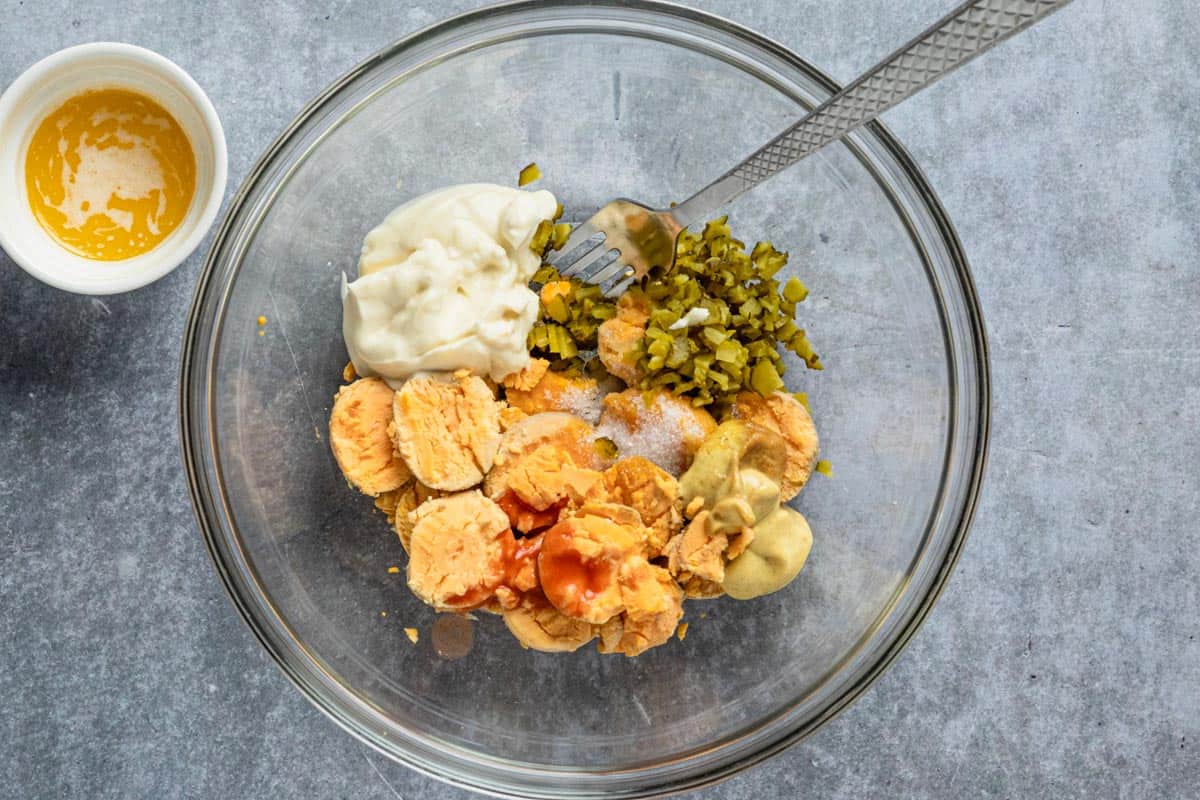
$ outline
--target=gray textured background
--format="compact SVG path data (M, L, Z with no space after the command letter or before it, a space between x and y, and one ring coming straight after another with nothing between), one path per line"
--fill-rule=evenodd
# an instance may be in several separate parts
M1078 0L1075 5L884 117L922 166L957 227L974 268L990 331L995 384L992 452L987 484L969 545L945 596L897 664L843 716L788 753L696 797L1172 797L1195 796L1200 786L1200 333L1200 50L1200 18L1193 3L1174 0ZM41 285L0 256L0 797L249 797L460 798L467 796L391 764L351 739L307 704L266 657L224 596L192 520L176 439L176 368L183 322L201 256L146 290L101 300L70 296ZM475 2L227 2L166 8L159 2L89 4L0 2L0 86L58 47L99 39L130 41L160 51L189 70L210 94L227 128L231 195L257 156L310 97L374 49ZM764 31L844 81L951 6L950 0L706 1L692 3Z

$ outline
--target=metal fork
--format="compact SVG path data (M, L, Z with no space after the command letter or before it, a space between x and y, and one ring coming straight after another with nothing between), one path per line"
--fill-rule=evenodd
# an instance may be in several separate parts
M576 227L553 262L562 274L600 285L607 296L618 296L632 281L644 276L652 266L672 266L679 233L690 224L707 217L742 193L862 125L983 52L1066 5L1071 0L968 0L713 182L682 203L670 209L654 209L629 199L612 200L585 222Z

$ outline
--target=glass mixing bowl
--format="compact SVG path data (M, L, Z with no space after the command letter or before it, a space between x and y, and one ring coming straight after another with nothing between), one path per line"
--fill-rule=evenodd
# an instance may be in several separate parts
M834 477L815 476L796 502L811 522L816 542L804 573L784 591L752 601L697 601L687 604L688 635L633 660L588 649L556 656L523 650L495 616L482 615L468 656L440 657L429 636L434 616L387 567L405 564L400 544L370 500L346 487L326 443L327 416L346 358L340 332L339 276L354 269L362 238L395 204L437 187L476 180L512 184L520 167L535 160L574 220L613 196L631 196L659 205L684 198L834 91L834 83L790 51L724 20L670 5L622 2L528 2L482 10L419 32L363 63L307 107L251 172L216 238L197 289L184 344L181 388L183 449L200 526L235 605L289 677L338 724L393 759L453 783L520 797L630 797L697 786L741 770L809 734L844 708L887 667L926 615L957 559L977 497L986 448L989 390L983 326L965 260L945 214L909 157L883 126L869 126L781 174L728 208L735 233L748 242L768 238L793 255L787 272L801 275L812 293L799 315L826 363L822 373L789 364L789 389L807 391ZM405 637L405 626L422 632L415 646Z

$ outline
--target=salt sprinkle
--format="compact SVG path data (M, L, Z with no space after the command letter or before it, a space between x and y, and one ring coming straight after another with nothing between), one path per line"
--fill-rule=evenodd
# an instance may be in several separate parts
M562 411L576 415L593 425L597 424L601 415L603 394L597 386L582 388L571 386L566 389L556 401L556 409Z
M640 456L656 464L671 474L677 476L683 471L687 454L686 441L704 438L705 432L691 411L672 402L664 402L664 395L660 394L655 397L653 405L639 410L635 428L631 428L623 420L607 417L601 421L597 429L599 434L610 439L616 444L621 457Z

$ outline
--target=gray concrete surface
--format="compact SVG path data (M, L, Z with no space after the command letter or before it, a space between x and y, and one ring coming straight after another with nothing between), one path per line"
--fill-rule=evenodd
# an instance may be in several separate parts
M916 157L956 223L974 268L990 331L995 382L994 431L989 477L970 543L945 596L899 662L842 717L781 757L697 796L717 798L803 797L1195 797L1200 790L1200 284L1200 53L1200 19L1192 4L1166 0L1079 0L1074 6L885 117ZM270 662L223 595L193 522L176 443L176 369L182 326L201 256L148 290L101 300L66 295L39 285L0 256L0 797L254 797L461 798L467 795L391 764L344 734L309 705ZM229 134L231 195L259 153L312 95L375 48L474 2L185 3L5 1L0 4L0 86L43 55L70 44L107 38L144 44L180 62L209 91ZM694 4L764 31L845 80L951 5L950 0L705 1Z

